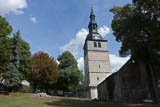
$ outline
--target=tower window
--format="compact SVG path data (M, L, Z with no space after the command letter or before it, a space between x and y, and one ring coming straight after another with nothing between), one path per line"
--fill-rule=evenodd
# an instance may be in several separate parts
M97 77L97 80L99 80L99 77Z
M99 67L100 69L100 64Z
M97 43L95 41L94 43L94 47L97 47Z
M101 48L101 44L102 43L98 42L98 47Z

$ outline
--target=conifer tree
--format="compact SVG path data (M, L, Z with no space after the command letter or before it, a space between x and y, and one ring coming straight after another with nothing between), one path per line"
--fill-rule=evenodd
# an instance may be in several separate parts
M7 85L10 91L12 91L16 89L18 89L18 87L19 87L21 82L20 78L20 74L17 69L17 68L11 61L11 64L10 62L8 66L7 73L6 71L4 75L5 81L5 85Z
M12 58L8 66L8 68L6 72L4 74L5 83L12 91L16 86L16 89L19 85L20 86L21 81L20 77L21 79L21 75L19 71L18 71L20 63L20 53L21 49L20 38L20 32L19 30L16 34L12 34L14 35L10 42L10 50L12 54Z
M24 79L29 79L27 78L28 74L28 73L31 69L32 71L32 62L30 49L29 44L22 39L20 35L20 31L18 30L17 32L13 34L13 36L10 40L10 49L9 47L12 56L11 60L8 66L8 69L4 75L4 79L5 79L7 85L12 89L14 89L16 87L20 86L21 81Z

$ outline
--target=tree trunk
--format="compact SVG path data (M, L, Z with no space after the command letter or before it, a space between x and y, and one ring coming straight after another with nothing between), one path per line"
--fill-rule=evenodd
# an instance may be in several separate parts
M147 78L148 82L149 90L151 94L152 99L155 101L156 104L158 101L157 89L156 88L155 77L153 73L152 66L151 64L146 64L146 68Z

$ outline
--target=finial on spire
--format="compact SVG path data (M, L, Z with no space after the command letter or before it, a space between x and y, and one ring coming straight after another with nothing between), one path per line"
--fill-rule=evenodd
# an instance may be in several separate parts
M92 0L91 7L91 15L94 15L94 4Z
M91 13L93 13L93 7L91 7Z
M94 10L92 6L91 8L91 14L89 15L94 16L96 16L94 14Z

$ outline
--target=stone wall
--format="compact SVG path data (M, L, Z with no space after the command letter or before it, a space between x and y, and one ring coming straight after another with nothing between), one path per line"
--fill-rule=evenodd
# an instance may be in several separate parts
M152 67L153 71L153 74L152 74L146 69L146 65L140 61L135 61L131 59L118 71L107 78L100 84L98 86L98 99L101 100L117 101L134 102L142 102L147 99L155 100L160 98L160 70L158 66L156 67ZM155 83L155 85L154 85L153 83ZM155 86L155 88L153 87ZM155 78L152 78L153 77Z
M107 76L111 74L110 69L110 64L108 52L107 45L107 41L103 40L104 41L100 40L101 41L95 40L96 41L91 40L93 41L86 41L85 47L84 50L84 60L85 76L85 87L87 87L87 92L86 94L87 98L93 99L97 99L98 98L97 93L98 95L97 90L97 85L103 81ZM94 46L94 43L97 43L98 46L98 43L101 43L101 47L98 47Z
M88 60L87 58L88 64L88 68L86 68L90 71L88 71L88 75L89 79L88 86L94 86L98 87L96 86L103 81L110 73L110 64L107 50L106 52L92 51L88 51L87 56L88 54Z

